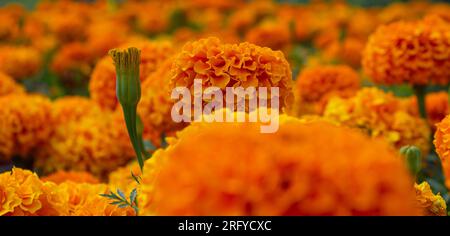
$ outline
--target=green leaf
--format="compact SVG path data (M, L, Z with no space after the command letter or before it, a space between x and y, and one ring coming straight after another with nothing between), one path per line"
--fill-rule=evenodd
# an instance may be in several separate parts
M117 194L122 198L120 199L126 200L125 194L119 189L117 189Z
M135 181L136 182L139 184L140 184L140 179L139 181L140 177L140 176L133 175L135 174L131 171L131 175L132 177Z
M130 195L130 202L131 204L136 201L137 193L137 191L135 187L131 192Z
M116 205L121 204L124 202L122 201L116 201L109 203L112 205Z
M123 204L121 204L117 207L121 208L124 208L129 207L129 204L125 203Z

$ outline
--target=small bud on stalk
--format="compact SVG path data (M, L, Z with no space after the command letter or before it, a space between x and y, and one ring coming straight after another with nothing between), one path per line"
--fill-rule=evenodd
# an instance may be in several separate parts
M140 50L136 48L132 47L124 50L115 49L109 50L109 54L112 58L114 62L116 70L116 95L121 106L122 107L129 136L138 159L139 166L140 166L142 172L144 162L143 155L145 152L142 142L142 131L143 129L142 124L139 124L139 129L137 123L139 118L138 118L136 110L141 97L141 90L139 70L140 60Z
M403 146L400 150L400 154L405 157L408 167L410 171L413 176L417 176L417 175L421 168L421 154L420 149L415 146L411 146L407 145L409 146Z

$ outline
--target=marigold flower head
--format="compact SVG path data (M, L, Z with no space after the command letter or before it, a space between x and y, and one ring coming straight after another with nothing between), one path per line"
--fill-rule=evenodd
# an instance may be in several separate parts
M0 97L0 161L7 161L14 155L25 157L32 153L37 148L46 143L52 131L52 126L48 125L51 120L51 102L45 97L37 95L16 94L13 94Z
M109 174L108 179L108 185L111 189L116 190L114 189L119 189L125 192L129 192L133 190L135 188L139 188L140 186L139 185L132 176L132 172L134 174L133 175L139 178L141 175L141 171L139 166L137 162L135 161L134 161L123 167L121 167L115 170ZM144 170L147 171L147 169Z
M94 58L92 57L91 53L87 47L83 44L79 42L72 43L66 44L57 52L52 61L51 66L52 71L56 73L59 77L64 79L67 81L75 80L77 78L73 78L74 74L85 78L89 76L93 67L91 65Z
M431 189L429 184L425 181L420 184L414 184L414 186L416 193L416 199L419 206L423 211L424 215L435 216L447 216L447 209L445 200L440 196L439 192L438 194L434 194Z
M175 56L172 67L172 75L169 87L173 88L181 86L193 89L194 79L201 79L204 87L209 87L214 86L219 88L224 92L226 87L236 87L241 86L245 88L250 87L279 87L280 104L280 108L287 107L291 105L293 99L292 92L292 77L290 67L282 52L280 51L274 51L265 47L260 47L250 43L230 44L222 44L218 38L212 37L186 43L180 53Z
M52 104L52 119L54 126L57 126L68 122L81 120L83 117L91 115L100 115L102 112L101 108L94 102L88 98L77 96L65 96L55 100Z
M38 176L30 171L17 168L13 168L11 172L7 172L0 174L0 216L5 215L33 215L42 207L42 203L40 199L43 192L43 188Z
M44 182L52 182L58 184L60 184L69 181L76 183L82 183L99 184L100 180L89 172L85 172L69 171L60 170L56 172L46 176L40 179Z
M447 115L440 123L436 124L436 131L434 135L434 141L433 141L435 148L436 152L441 159L443 171L445 176L445 183L448 189L450 186L450 157L449 159L450 151L450 115Z
M22 46L0 46L0 70L7 74L16 79L22 79L34 75L40 69L41 63L41 56L39 52L35 49L30 47Z
M412 22L407 22L403 21L381 26L370 37L363 54L363 58L362 62L365 73L372 78L373 82L385 84L394 84L409 83L415 85L423 85L431 83L440 84L447 84L450 80L450 53L450 27L449 23L436 16L429 16L420 21Z
M7 75L2 72L0 72L0 96L2 96L10 94L20 94L24 93L24 88L20 85L17 83L16 83L14 79Z
M287 51L291 39L288 22L273 22L267 21L269 22L264 22L257 26L252 28L246 33L245 37L245 41L261 46L270 48L274 50L280 50Z
M445 116L449 114L450 112L448 97L448 93L443 91L442 92L438 92L430 93L427 94L425 99L426 105L427 116L430 126L434 129L437 123L438 123L445 118Z
M393 149L383 142L370 139L358 132L321 122L305 124L293 118L284 118L280 115L280 129L274 134L260 134L258 123L194 123L179 133L176 142L172 142L166 149L157 151L151 159L147 160L144 174L142 179L139 203L143 214L170 215L410 215L419 213L415 207L412 181L404 164ZM236 136L240 141L236 143Z
M386 93L374 87L372 88L363 88L353 97L346 99L336 98L332 98L327 105L324 112L324 116L329 119L334 120L344 125L360 129L366 132L369 136L377 138L383 138L397 148L407 145L413 145L419 147L423 153L428 153L429 145L430 130L428 124L416 114L410 113L409 109L401 99L397 98L391 93Z
M169 58L153 73L149 75L147 79L142 84L142 94L140 103L138 105L138 113L140 116L144 125L144 138L152 141L154 145L160 146L161 137L164 133L167 136L183 128L186 125L182 123L175 123L171 117L171 111L174 101L170 97L169 83L171 76L170 71L173 60Z
M308 68L301 71L296 81L295 93L296 101L293 109L298 111L295 113L304 113L321 114L330 98L336 96L346 98L353 96L360 87L360 80L356 71L349 67L344 65L338 65L336 66L320 66Z
M88 115L77 121L68 122L55 127L55 131L50 138L47 145L43 147L35 164L37 167L42 169L44 173L50 173L56 170L64 170L87 171L97 176L103 176L128 162L133 156L128 155L121 144L120 135L124 132L113 121L113 114L104 111L101 115Z
M116 96L116 72L112 59L108 56L99 61L93 70L89 84L90 97L102 107L113 110L117 107L118 103ZM122 47L126 48L129 46L133 46L141 50L140 77L142 83L146 78L160 66L163 61L175 52L171 43L167 41L140 41L138 42L128 43Z
M59 184L57 184L50 182L44 182L44 192L45 194L43 200L44 205L38 213L39 215L48 216L52 215L69 216L130 216L135 214L133 210L128 207L124 208L120 208L116 205L111 205L110 200L104 197L100 196L100 194L105 194L109 192L107 185L102 184L77 183L70 181Z

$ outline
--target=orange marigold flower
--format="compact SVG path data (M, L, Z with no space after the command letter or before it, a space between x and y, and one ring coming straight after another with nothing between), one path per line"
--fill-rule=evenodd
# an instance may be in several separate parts
M47 124L51 123L51 102L45 97L37 95L16 94L13 94L0 97L0 161L7 161L14 155L25 157L32 153L37 148L46 143L52 131L52 126Z
M109 56L100 60L94 68L89 84L89 89L91 97L94 101L98 103L101 107L109 109L114 109L117 107L118 103L116 96L116 79L115 68L112 60ZM140 78L142 82L164 62L169 57L174 53L174 49L172 45L169 41L141 41L137 42L128 43L123 47L133 46L139 48L141 51Z
M427 116L429 123L433 129L434 129L437 123L438 123L448 115L450 111L449 108L448 93L443 91L442 92L438 92L430 93L427 94L425 99L426 105Z
M440 123L436 124L436 131L434 135L434 140L433 142L437 153L441 160L442 164L443 171L445 176L445 183L448 188L450 188L450 157L449 159L450 151L450 115L447 115Z
M40 150L39 158L35 162L36 167L41 168L45 174L58 170L87 171L97 176L103 176L128 162L133 156L127 155L127 150L123 149L120 139L122 133L120 125L119 128L113 121L113 114L104 111L101 115L88 115L77 121L68 122L55 127L55 131L50 138L47 145Z
M354 68L359 68L361 65L362 55L362 51L363 51L366 44L366 40L358 38L350 37L346 37L348 38L344 39L340 46L338 58L344 62L345 63L353 67Z
M359 76L356 71L349 67L344 65L339 65L335 66L329 65L331 66L318 66L304 69L297 77L295 91L296 102L293 108L298 115L307 113L317 114L321 114L330 98L336 96L346 98L353 96L360 87L360 81Z
M5 215L34 215L42 207L42 203L40 199L43 194L43 188L38 176L30 171L17 168L13 168L11 172L7 172L0 174L0 216Z
M95 114L100 115L102 112L101 108L94 102L88 98L77 96L65 96L55 100L52 104L52 119L54 126L57 126L72 121L77 121L81 120L84 116L95 115Z
M424 215L433 216L447 216L447 209L445 200L440 196L439 192L438 194L434 194L431 189L429 184L425 181L420 184L419 185L415 183L414 186L416 193L416 199L419 206L423 211Z
M120 208L116 205L110 205L111 200L99 195L110 192L106 184L102 184L77 183L70 181L58 185L52 182L44 182L44 197L42 201L44 204L42 208L38 213L40 215L49 216L53 215L68 216L128 216L135 215L134 210L129 207L124 208Z
M90 74L92 69L93 59L91 51L83 44L79 42L72 43L66 44L57 52L52 61L51 66L52 71L56 73L59 77L68 81L75 80L74 76L81 76L81 78L87 78Z
M41 56L39 52L35 49L30 47L22 46L0 46L0 70L16 79L22 79L33 75L37 73L40 68L41 64Z
M22 86L15 82L15 80L9 76L1 72L0 73L0 96L2 96L10 94L15 94L20 93L18 94L24 93L24 89Z
M324 116L329 119L334 120L344 125L360 129L366 132L369 136L377 138L383 138L397 148L407 145L414 145L420 148L423 153L428 153L429 145L430 130L428 124L416 114L412 114L402 100L396 97L391 93L386 93L376 88L372 87L362 89L353 97L347 99L337 98L332 98L326 107L324 112Z
M236 87L241 86L245 88L252 86L255 87L279 87L280 99L280 108L287 107L291 105L293 99L292 90L292 77L290 67L282 52L280 51L274 51L269 48L257 46L249 43L233 44L222 44L218 38L212 37L186 43L180 53L175 56L172 67L172 75L170 83L171 89L179 86L193 89L194 79L201 79L204 87L214 86L219 88L224 92L226 87Z
M152 141L154 145L160 145L161 138L162 134L170 135L174 132L183 128L186 125L182 123L175 123L171 117L171 111L174 101L170 97L169 83L171 76L170 71L173 59L168 59L153 73L143 82L141 90L142 92L140 103L138 105L138 113L140 116L144 125L144 138Z
M144 174L142 178L139 206L142 214L171 215L413 215L418 213L414 203L414 193L410 176L405 165L390 146L381 141L370 139L358 132L321 122L305 124L293 118L280 116L280 129L274 134L261 134L258 123L194 123L179 133L177 141L169 145L167 149L157 151L151 159L147 160ZM236 136L240 141L236 143Z
M245 37L245 41L261 46L270 48L274 50L280 50L287 51L290 43L291 37L289 29L289 25L288 22L272 22L264 22L257 26L252 28L246 33Z
M420 21L414 22L408 22L402 21L379 27L373 35L371 35L364 51L362 64L366 74L372 78L374 82L385 84L395 84L408 83L416 85L424 85L429 83L442 84L447 84L450 80L450 42L450 24L436 16L430 16Z
M131 173L137 177L141 176L141 173L140 168L137 162L135 161L134 161L124 167L121 167L110 173L108 177L108 186L113 190L119 189L123 191L128 193L134 189L134 188L138 188L140 187L133 177L132 177Z
M41 178L41 180L45 182L49 181L58 184L70 181L77 183L84 183L97 184L101 181L90 173L88 172L66 171L60 170L56 172Z

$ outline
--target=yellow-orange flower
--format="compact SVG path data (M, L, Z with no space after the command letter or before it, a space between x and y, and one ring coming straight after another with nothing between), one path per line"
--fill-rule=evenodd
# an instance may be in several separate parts
M88 172L66 171L61 170L41 178L42 181L47 182L52 182L58 184L70 181L77 183L85 183L96 184L100 183L100 180Z
M90 74L92 69L92 62L93 58L91 53L89 49L83 44L79 42L72 43L66 44L57 52L52 61L51 66L52 71L56 73L59 77L68 81L79 79L87 78ZM74 78L74 76L81 76L81 78Z
M450 111L449 108L448 93L446 92L436 92L432 93L428 93L425 98L426 106L427 116L429 123L432 127L434 129L437 123L438 123L448 115Z
M440 84L447 84L450 80L450 42L450 24L437 16L430 16L420 21L414 22L408 22L402 21L386 25L380 26L373 35L371 35L364 51L362 64L366 74L371 77L374 82L385 84L395 84L408 83L416 85L423 85L431 83Z
M447 209L445 200L440 196L439 192L438 194L434 194L431 189L429 184L425 181L420 184L414 184L414 186L416 193L416 199L419 206L423 211L424 215L435 216L447 216Z
M0 215L34 215L42 206L40 198L43 193L43 188L38 176L30 171L17 168L13 168L11 172L7 172L0 174Z
M414 193L411 179L404 164L391 147L382 141L372 140L361 134L352 130L322 122L305 124L295 119L281 116L279 132L271 134L260 134L258 123L194 123L179 133L176 141L171 143L167 149L157 151L152 158L146 162L141 188L139 203L143 214L170 215L412 215L418 213L414 203Z
M113 114L104 111L101 115L88 115L82 118L78 121L68 122L56 127L46 146L42 147L38 158L35 163L36 167L41 168L46 174L57 170L87 171L97 176L103 176L128 162L133 156L127 155L127 151L121 144L120 138L123 131L114 123Z
M16 79L22 79L33 75L37 73L40 68L41 64L41 56L39 52L35 49L30 47L22 46L0 46L0 70L7 74Z
M101 108L96 103L89 99L84 97L76 96L65 96L55 100L52 104L52 117L53 125L56 126L72 121L78 121L85 116L94 115L100 115L102 112Z
M264 22L257 26L252 28L248 31L245 36L245 41L264 47L268 47L274 50L280 50L287 51L291 39L288 22L274 22L268 21Z
M108 56L99 61L93 70L89 84L89 89L91 97L94 101L98 103L101 107L109 109L115 109L118 104L115 93L116 89L116 79L115 68L112 59ZM127 43L125 47L132 46L139 48L141 52L140 77L142 82L164 62L169 57L174 53L174 49L172 45L169 41L139 41L137 42Z
M274 51L265 47L260 47L249 43L231 44L227 44L221 43L219 39L214 37L210 37L196 41L186 43L180 53L175 56L172 67L172 75L170 83L171 88L180 87L186 87L193 90L194 79L201 79L204 88L214 86L219 88L224 92L226 87L236 87L241 86L245 88L250 87L279 87L280 104L280 108L287 107L291 105L293 99L292 90L292 77L290 67L282 52L280 51ZM270 100L266 103L270 104Z
M58 215L63 216L130 216L135 214L133 210L129 207L123 208L110 204L111 200L99 195L110 192L106 184L101 184L77 183L70 181L59 184L56 184L52 182L44 182L44 197L42 198L43 206L37 213L44 216Z
M442 164L443 171L445 176L445 183L448 189L449 187L450 189L450 157L449 159L450 151L450 115L447 115L441 122L436 125L436 131L434 135L434 140L433 142L437 153L441 160Z
M20 94L24 92L24 88L20 85L14 81L14 79L7 75L2 72L0 72L0 96L2 96L10 94L15 94L19 93Z
M317 114L321 114L323 111L329 99L335 96L346 98L353 96L360 87L360 80L356 71L349 67L344 65L339 65L335 66L320 66L303 69L297 77L295 91L296 102L294 106L294 112L298 115L307 113Z
M138 188L140 187L136 181L134 179L130 173L134 173L132 174L137 177L141 176L141 172L138 163L134 161L124 167L121 167L110 173L108 177L108 186L113 190L119 189L123 191L128 193L134 189L134 188Z
M324 116L329 119L336 121L344 125L360 129L367 133L370 137L383 138L397 148L407 145L414 145L420 148L423 153L428 153L429 145L430 130L426 121L419 118L417 114L412 114L409 109L401 99L397 98L391 93L386 93L376 88L363 88L353 97L346 99L336 98L332 98L325 109Z
M7 161L14 155L26 157L46 142L50 135L53 127L51 125L51 102L45 97L37 95L16 94L12 94L0 97L0 161Z
M170 97L169 83L170 81L170 71L173 60L169 58L153 73L142 83L142 89L141 87L142 94L140 103L138 105L138 113L140 116L144 125L144 138L152 141L154 145L160 146L160 143L162 134L169 135L182 128L186 125L182 123L175 123L171 117L171 111L174 101Z

